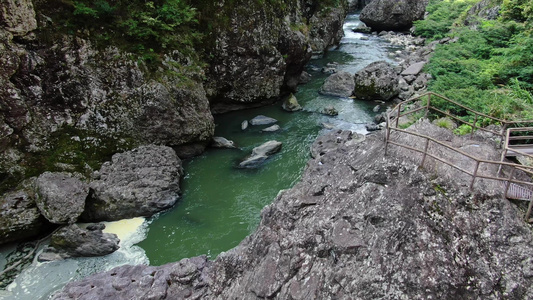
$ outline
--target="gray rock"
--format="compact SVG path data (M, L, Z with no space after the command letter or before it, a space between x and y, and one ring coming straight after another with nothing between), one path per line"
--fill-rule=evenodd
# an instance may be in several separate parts
M282 108L287 111L292 112L302 110L302 108L298 102L296 97L292 94L286 99L285 99L282 105Z
M373 131L381 130L381 127L379 125L372 123L368 124L365 125L366 130L370 132Z
M85 211L81 217L87 221L116 220L140 216L150 216L174 205L178 198L180 190L179 185L180 178L183 173L180 160L171 147L149 145L140 147L130 151L113 155L111 162L106 162L96 175L96 179L89 184L92 190L91 196L87 199Z
M30 189L21 189L13 192L6 193L0 197L0 244L2 244L22 240L36 236L48 228L49 224L41 214L35 203L34 195Z
M392 99L400 93L399 82L399 76L393 66L386 62L382 61L378 61L370 64L355 74L354 79L355 81L354 96L359 99L366 100L373 100L378 99L387 101Z
M249 123L254 126L265 125L269 125L273 124L277 122L277 120L272 118L261 115L259 115L251 119Z
M299 81L300 84L304 84L310 82L312 78L312 75L304 71L300 74Z
M405 76L409 75L418 75L422 70L425 64L425 63L423 60L422 62L418 62L411 65L400 74Z
M389 30L400 31L409 29L413 24L414 21L423 19L425 13L428 0L403 0L399 1L395 0L375 0L371 2L361 11L360 16L361 21L374 30Z
M83 212L85 207L85 203L89 193L89 186L71 174L67 173L59 173L45 172L38 177L35 183L36 193L36 203L42 215L50 222L56 224L71 224L76 222L78 218Z
M260 166L268 157L280 151L281 149L282 143L277 141L269 141L259 146L254 148L251 155L239 164L239 168L256 168Z
M347 72L342 71L331 75L326 79L319 92L322 94L335 96L340 97L348 97L352 95L355 86L354 79L353 75Z
M249 124L247 120L244 120L241 124L241 130L246 130L248 128Z
M210 146L216 148L236 148L234 142L223 137L214 136L210 145Z
M333 116L337 116L338 114L338 112L336 108L332 106L328 106L323 109L321 113L325 114L326 115Z
M262 129L262 132L272 132L279 131L281 129L279 125L275 124L276 125L273 125L269 127Z
M49 246L39 257L39 261L47 261L70 258L71 257L90 257L107 255L119 249L119 240L116 234L101 232L105 227L97 226L90 229L83 229L75 224L71 224L56 231L52 236Z
M36 16L32 1L28 0L2 0L2 6L3 8L0 12L0 14L4 28L11 33L18 36L23 36L37 28Z
M353 32L363 33L366 34L370 34L372 31L372 29L364 24L360 24L360 25L352 29Z

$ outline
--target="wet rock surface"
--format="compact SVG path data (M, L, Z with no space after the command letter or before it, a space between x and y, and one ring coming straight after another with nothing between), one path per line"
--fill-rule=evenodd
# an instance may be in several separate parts
M103 224L91 225L84 229L75 224L71 224L58 230L52 234L50 244L39 257L39 261L50 261L64 259L72 257L90 257L107 255L119 249L119 240L116 234L108 233L103 233L102 230L106 227Z
M241 168L256 168L260 166L264 162L272 155L280 151L281 149L282 143L277 141L269 141L259 146L254 148L251 155L240 163L239 166Z
M36 194L36 203L42 215L50 222L56 224L74 224L85 209L85 202L89 193L89 186L71 174L67 173L59 173L45 172L38 177L35 182Z
M171 147L150 145L140 147L130 151L113 155L111 162L106 162L95 175L95 179L90 183L91 193L86 203L86 207L82 216L83 220L91 221L116 220L138 216L150 216L174 205L178 198L180 190L179 182L183 172L181 165L181 161L176 155L175 151Z
M259 115L251 119L249 123L253 126L268 125L270 125L276 123L277 121L276 119L261 115Z
M120 299L122 292L138 298L152 290L164 290L168 299L178 298L185 293L192 297L196 291L204 299L336 299L350 298L373 299L381 298L400 299L525 299L533 297L531 261L530 254L533 249L532 231L523 221L517 208L488 185L480 185L472 192L462 185L464 180L452 168L444 170L430 163L422 169L418 167L418 158L406 149L390 148L388 157L383 154L384 144L382 134L370 134L363 140L346 131L338 131L319 138L312 147L313 154L300 181L291 189L280 192L272 204L263 209L259 228L237 247L219 255L216 260L204 264L205 258L199 257L159 267L123 267L68 284L55 299L104 299L104 295ZM441 135L440 139L450 138L450 133L422 121L414 130ZM492 142L481 139L474 142L490 153L497 153ZM119 281L132 286L126 291L111 284ZM140 285L146 275L150 284ZM473 144L465 144L464 148L473 148ZM193 259L201 262L190 264Z
M214 148L230 148L228 149L236 148L235 144L234 142L223 137L214 136L210 145L210 146Z

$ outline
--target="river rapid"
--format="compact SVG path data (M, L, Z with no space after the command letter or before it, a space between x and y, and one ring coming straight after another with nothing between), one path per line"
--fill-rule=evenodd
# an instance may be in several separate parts
M117 233L121 241L120 250L106 257L70 259L56 262L40 263L35 261L19 275L5 291L0 290L0 299L47 299L69 281L82 278L96 272L105 271L123 264L143 264L160 265L189 257L206 254L212 259L222 252L233 248L255 229L259 223L261 209L272 201L280 190L292 187L299 178L309 157L309 147L317 136L327 131L322 124L359 133L366 133L365 124L371 122L375 113L373 109L378 103L346 98L324 96L317 93L327 75L320 70L329 63L337 63L336 69L354 73L374 61L382 60L393 62L388 55L393 50L387 42L377 36L355 33L351 29L358 26L360 22L357 14L350 14L344 24L344 36L339 46L320 58L312 60L305 70L312 75L312 81L300 87L295 96L303 107L302 111L290 113L282 110L281 103L259 108L233 112L216 116L216 135L225 137L235 142L239 149L210 149L200 156L184 162L185 177L182 183L183 195L174 208L148 219L140 218L106 223L106 232ZM253 170L236 168L238 162L248 155L252 149L269 140L276 140L283 143L282 150L273 156L261 167ZM277 119L282 130L272 133L262 133L263 126L251 126L246 130L241 130L241 122L262 114ZM0 248L0 268L5 264L6 256L14 249L13 245ZM332 106L339 112L338 116L332 117L320 113L324 108Z

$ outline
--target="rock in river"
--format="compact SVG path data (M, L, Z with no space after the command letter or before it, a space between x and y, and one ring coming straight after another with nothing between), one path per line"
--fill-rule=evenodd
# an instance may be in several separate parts
M73 224L60 229L52 235L50 245L39 257L39 261L49 261L63 259L73 257L86 257L101 256L109 254L119 249L118 245L120 241L116 234L102 232L106 225L101 224L88 226L87 229L81 229L77 224Z
M150 216L174 205L178 198L180 190L179 183L180 178L183 173L180 160L172 148L164 146L147 145L126 152L113 155L111 162L105 162L99 173L95 175L96 179L90 183L91 194L86 203L86 209L81 218L88 221L115 220L140 216Z
M210 145L210 146L214 148L236 148L234 142L223 137L214 136Z
M273 124L277 122L277 120L263 115L259 115L255 117L249 122L249 123L254 126L263 125L268 125Z
M282 143L277 141L269 141L257 147L252 150L252 154L246 159L239 164L239 168L256 168L262 163L271 155L280 151Z
M291 112L302 110L302 108L300 104L298 102L296 97L292 94L283 102L282 107L285 110Z
M390 64L384 61L378 61L370 64L363 69L356 73L354 77L355 83L354 96L363 100L373 100L378 99L387 101L400 94L399 81L400 76Z
M277 131L281 129L279 125L275 124L262 130L262 132L273 132Z
M75 223L84 210L85 206L85 202L89 193L89 186L71 174L60 172L62 173L45 172L38 177L35 183L36 189L36 204L43 216L52 223L57 224L70 224Z
M343 72L338 72L329 76L324 83L320 90L321 95L322 94L340 97L348 97L352 95L355 86L354 79L353 75L348 72L342 71Z

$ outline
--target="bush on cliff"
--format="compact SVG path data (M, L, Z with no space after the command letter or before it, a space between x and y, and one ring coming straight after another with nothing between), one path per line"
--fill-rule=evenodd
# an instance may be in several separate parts
M427 19L417 24L417 33L430 38L440 38L446 36L456 38L457 42L441 45L437 48L426 69L434 78L429 84L429 90L442 94L476 110L498 118L513 119L533 119L533 40L530 22L526 17L532 6L533 0L516 0L504 1L500 13L502 17L496 20L481 20L475 28L460 26L460 14L470 8L464 4L470 1L448 1L432 1L434 17L430 14ZM463 116L472 122L474 117L446 104L437 102L442 108ZM437 18L442 26L436 31L424 30Z

